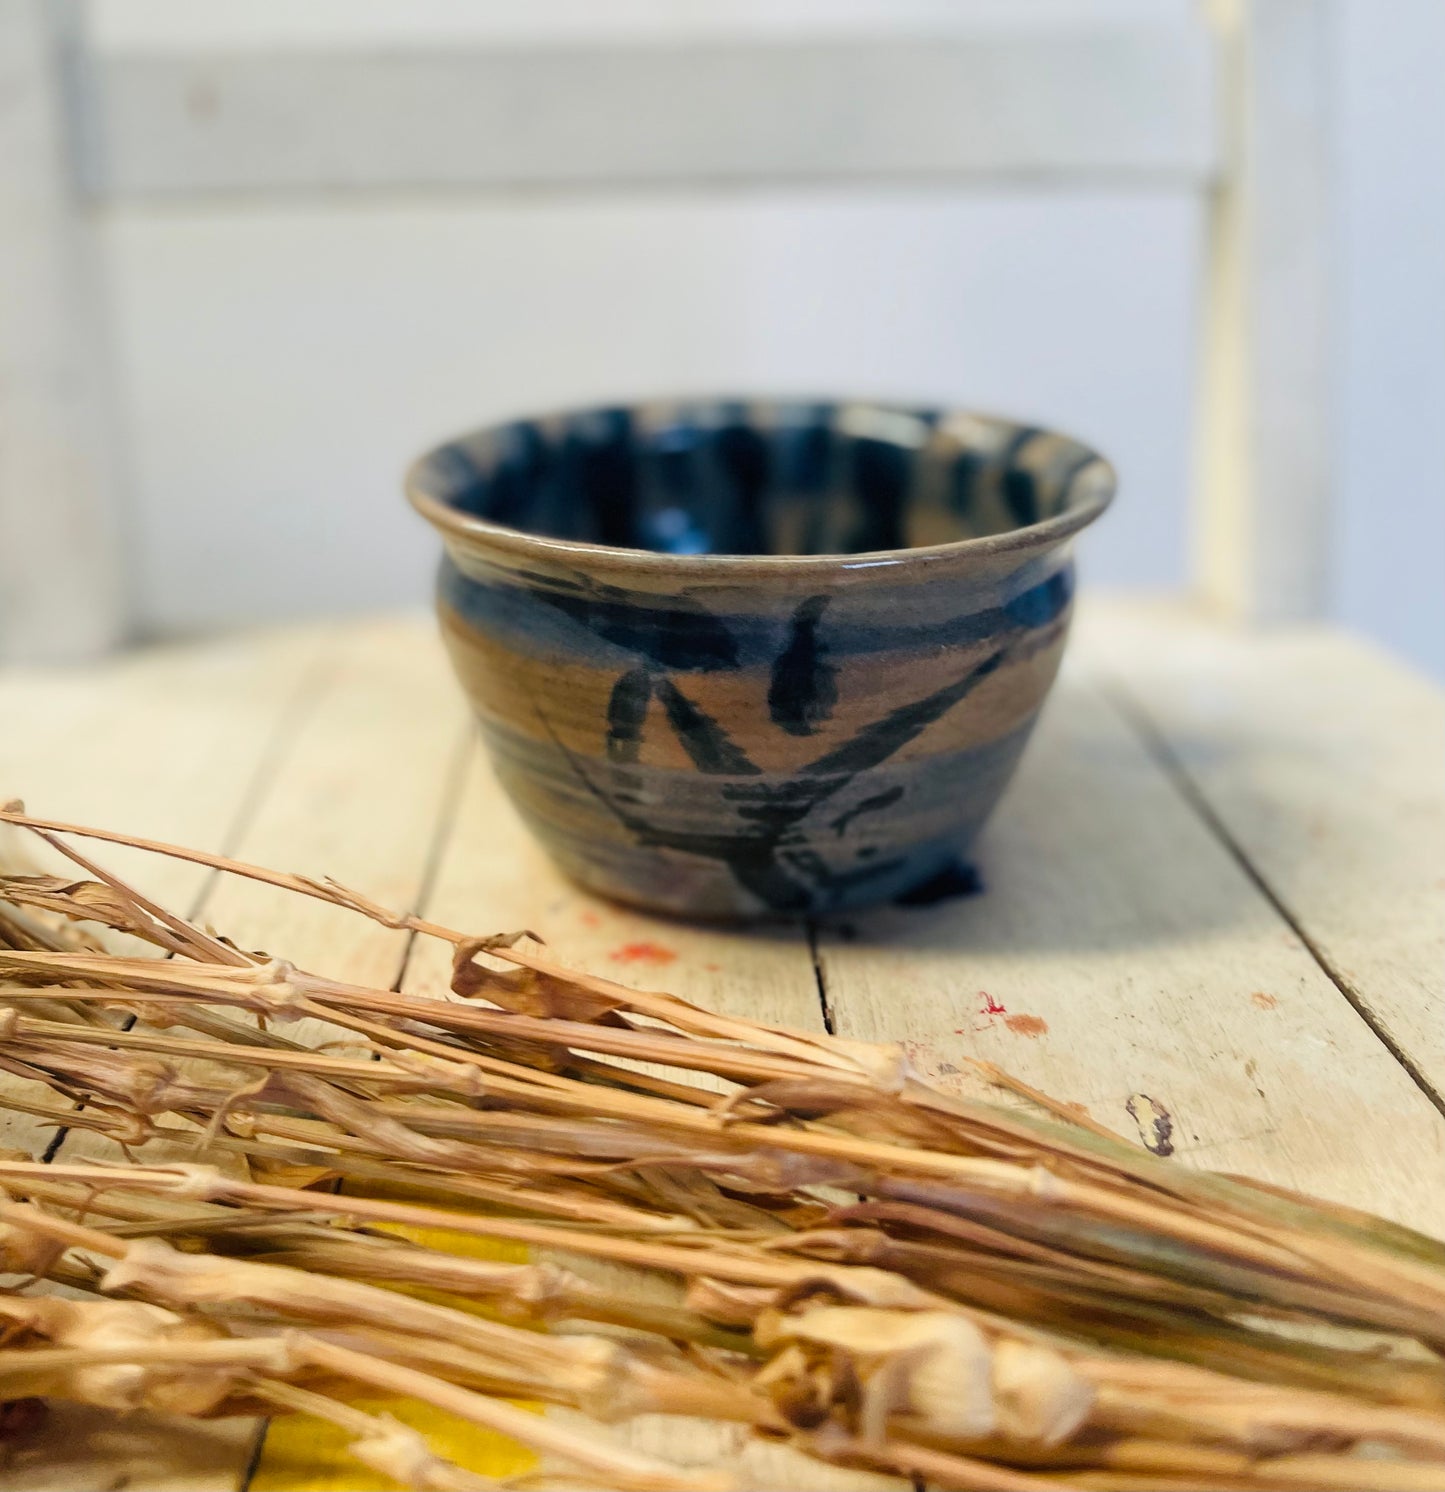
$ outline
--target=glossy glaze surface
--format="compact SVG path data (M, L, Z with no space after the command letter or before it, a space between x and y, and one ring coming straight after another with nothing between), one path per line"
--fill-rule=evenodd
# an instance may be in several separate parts
M950 867L1000 797L1060 661L1074 587L1069 538L1108 504L1114 474L1095 454L1062 436L973 415L869 405L700 401L581 412L485 430L438 448L413 467L407 490L447 543L438 596L442 629L460 678L478 712L501 780L536 834L570 876L607 895L670 912L716 918L819 914L906 894Z

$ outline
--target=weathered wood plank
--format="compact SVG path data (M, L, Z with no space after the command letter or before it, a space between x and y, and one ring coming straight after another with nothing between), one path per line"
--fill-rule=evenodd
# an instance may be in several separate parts
M1374 1209L1436 1232L1445 1231L1445 1122L1330 982L1301 942L1180 793L1118 711L1074 668L1067 668L1018 778L976 850L984 891L925 910L892 909L853 921L851 942L835 931L822 937L820 954L827 996L840 1033L910 1041L919 1066L943 1081L980 1089L964 1058L988 1058L1058 1098L1084 1104L1095 1119L1193 1164L1248 1173Z
M1145 614L1137 607L1099 607L1085 619L1084 642L1184 777L1314 949L1330 974L1445 1109L1445 692L1377 650L1348 635L1317 627L1264 634L1230 630L1177 606Z
M1256 641L1134 606L1085 610L1075 654L1012 792L977 850L984 892L926 909L888 909L823 933L819 950L834 1021L841 1033L909 1040L920 1067L946 1081L978 1087L961 1058L982 1055L1188 1162L1254 1172L1445 1231L1445 1125L1189 797L1193 792L1363 1006L1422 1069L1433 1061L1429 999L1439 999L1440 700L1427 688L1354 645L1312 635ZM811 954L801 933L775 928L745 935L660 922L596 901L562 881L521 827L480 757L470 763L456 811L445 808L462 711L424 620L350 627L339 644L320 631L144 654L97 671L0 675L0 795L26 795L33 808L239 852L290 868L339 874L380 899L477 931L534 926L561 957L725 1009L805 1026L820 1020ZM401 970L404 942L388 931L196 872L106 851L105 858L153 893L195 907L226 930L334 972L389 984ZM236 1488L253 1431L235 1423L202 1446L191 1437L95 1438L16 1469L16 1486L112 1486L118 1454L151 1486ZM686 1462L739 1461L732 1433L688 1423L650 1423L631 1431L639 1444ZM820 1486L819 1476L768 1450L742 1463L752 1486ZM407 988L443 989L446 958L420 944L405 970ZM432 867L437 819L445 842Z
M0 800L22 798L35 813L218 850L232 849L244 809L259 786L286 735L299 721L338 644L330 629L309 628L194 646L149 649L104 665L53 671L10 669L0 676ZM194 908L207 878L204 869L113 846L79 846L149 895L188 912ZM53 1135L33 1120L0 1111L0 1144L41 1152ZM5 856L19 855L50 869L68 864L28 834L1 828ZM37 1085L27 1097L50 1104L52 1097Z
M438 827L453 791L459 756L469 735L468 716L429 618L413 617L350 625L328 679L237 842L236 855L249 861L305 874L332 875L392 909L413 910L421 895ZM243 946L273 949L297 965L338 978L388 989L400 975L408 937L337 908L239 878L223 877L205 901L204 917Z
M217 850L234 844L240 817L285 732L299 724L339 646L332 628L311 628L239 636L216 642L146 649L105 663L54 670L11 668L0 675L0 798L22 798L31 812ZM189 911L209 874L204 869L116 846L93 850L94 856L149 895ZM39 845L29 836L9 842Z
M238 839L235 853L241 858L306 874L344 874L350 886L397 910L412 910L421 898L439 825L446 817L456 785L455 764L468 737L465 712L429 620L418 617L349 625L334 665ZM389 989L402 974L408 936L328 905L235 878L221 878L207 891L201 915L245 947L266 947L315 972ZM308 1426L304 1442L333 1449L324 1469L360 1488L367 1477L331 1436ZM242 1486L253 1458L254 1429L229 1461L227 1487ZM316 1020L287 1027L293 1040L325 1040L347 1034ZM270 1437L266 1435L255 1459L259 1482L267 1483ZM295 1443L289 1424L277 1438L278 1452Z
M455 785L453 766L466 737L465 714L429 622L417 618L349 626L303 679L306 708L283 714L284 737L253 746L253 756L269 755L265 780L248 789L252 774L236 771L197 779L188 796L214 806L231 800L226 829L219 838L188 833L174 812L163 831L156 818L124 821L138 830L190 843L222 845L236 855L314 874L343 866L357 889L402 910L416 905L424 884L434 839ZM188 888L191 910L247 947L266 942L307 967L388 987L401 975L407 936L313 901L230 878L201 880ZM147 1440L139 1459L148 1485L205 1486L228 1492L242 1484L253 1453L257 1423L237 1421L199 1446L193 1434L173 1438L168 1424ZM192 716L234 744L259 727L273 668L260 669L263 692L232 687ZM113 1485L114 1470L103 1436L87 1453L73 1452L63 1460L71 1485ZM219 649L212 646L163 660L145 679L167 693L191 681L177 676L181 668L205 667ZM117 1147L92 1133L76 1129L66 1139L58 1158L117 1159ZM86 812L107 825L124 818L119 805L97 802ZM149 702L144 690L123 691L139 707ZM338 1453L335 1469L346 1475L353 1463ZM151 747L151 776L175 789L175 782L155 772ZM245 819L237 823L237 799L246 805Z
M332 630L312 628L193 646L152 649L106 665L56 673L10 670L0 680L0 796L23 795L38 813L221 851L232 849L247 811L331 665L338 646ZM119 1474L134 1485L191 1492L234 1492L254 1441L254 1423L240 1419L199 1426L154 1415L124 1419L74 1406L59 1406L6 1465L0 1483L16 1492L99 1492L116 1486ZM130 878L146 893L189 911L200 903L207 872L113 846L93 848L97 860ZM0 1113L0 1144L40 1154L54 1135L24 1114ZM67 1158L94 1154L114 1158L115 1148L87 1133L72 1130L59 1150ZM27 1095L54 1108L55 1096L39 1085L24 1085ZM17 830L6 846L23 843Z

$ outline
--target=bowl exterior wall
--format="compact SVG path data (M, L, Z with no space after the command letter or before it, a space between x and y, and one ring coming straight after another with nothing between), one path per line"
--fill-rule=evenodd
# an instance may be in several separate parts
M481 535L449 535L439 583L439 621L456 670L480 720L499 778L534 833L571 878L611 898L680 915L729 920L836 912L896 897L945 870L981 827L1010 778L1059 664L1070 614L1074 574L1067 540L931 561L903 553L889 563L790 564L786 559L671 577L653 561L630 573L613 556L599 566L582 550L522 555Z

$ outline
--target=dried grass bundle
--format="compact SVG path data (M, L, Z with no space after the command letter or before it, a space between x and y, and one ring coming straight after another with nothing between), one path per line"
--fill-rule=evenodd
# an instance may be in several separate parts
M726 1488L728 1473L683 1470L510 1403L533 1398L607 1422L649 1413L708 1416L824 1460L960 1488L1442 1488L1445 1477L1445 1246L1393 1223L1240 1179L1190 1171L1137 1149L1017 1083L1042 1116L945 1095L917 1079L899 1050L727 1017L556 965L528 934L477 937L389 911L340 886L98 830L38 820L15 807L0 814L72 857L80 875L0 875L0 1069L12 1076L0 1105L118 1141L129 1163L47 1163L19 1154L0 1157L0 1250L6 1271L78 1288L75 1300L18 1289L1 1296L0 1393L201 1415L300 1409L340 1424L359 1459L417 1488L483 1486L402 1426L358 1410L354 1399L403 1393L517 1438L581 1476L615 1488ZM136 846L250 877L452 945L450 999L343 984L234 944L157 906L69 845L68 834ZM661 1294L601 1285L561 1258L626 1264L669 1286ZM467 1235L533 1245L533 1263L501 1264L467 1254ZM96 926L152 946L155 957L109 948ZM295 1040L299 1020L324 1022L325 1042Z

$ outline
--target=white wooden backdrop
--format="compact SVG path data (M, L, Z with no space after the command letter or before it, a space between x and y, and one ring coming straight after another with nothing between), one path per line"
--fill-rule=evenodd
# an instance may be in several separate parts
M1332 595L1331 495L1338 449L1331 406L1327 0L1218 0L1207 17L1184 0L1041 0L880 6L859 0L774 5L501 3L177 5L171 0L99 0L82 28L43 0L0 0L10 85L0 123L0 221L0 654L80 653L130 633L393 602L422 589L429 541L395 505L394 470L409 447L461 424L539 403L684 386L848 386L981 401L1073 425L1120 457L1126 494L1090 558L1104 580L1201 587L1237 614L1261 619L1320 614Z

